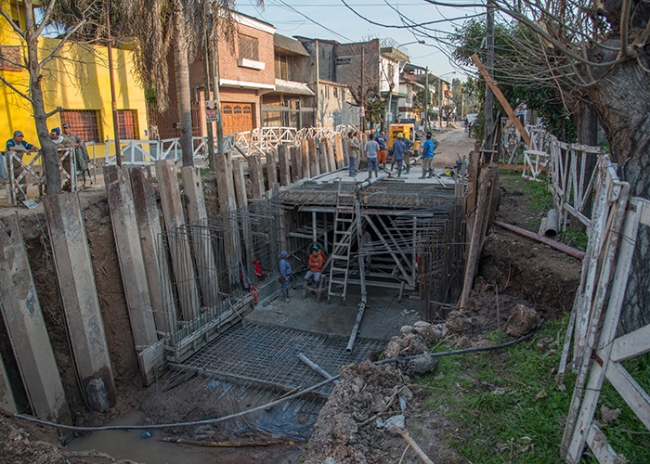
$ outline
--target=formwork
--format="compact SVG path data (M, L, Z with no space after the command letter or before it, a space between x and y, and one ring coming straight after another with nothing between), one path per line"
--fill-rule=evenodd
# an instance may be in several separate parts
M208 218L202 222L166 231L160 238L160 259L170 275L165 312L172 315L174 331L165 338L165 358L175 375L184 372L198 373L205 383L203 388L213 388L233 412L243 403L253 407L316 384L324 378L300 361L298 355L303 354L334 376L344 364L363 362L369 352L384 349L387 340L357 339L350 352L347 338L255 323L245 318L255 301L274 298L278 290L278 259L280 251L287 249L295 275L305 271L312 245L317 242L327 254L332 251L334 217L337 211L347 210L359 218L364 229L363 243L354 236L351 247L350 285L359 285L362 278L369 287L394 288L420 300L420 318L429 321L444 319L446 306L458 296L464 261L464 239L461 203L455 189L382 181L360 188L358 183L318 182L308 181L282 191L270 200L258 200L241 210ZM302 423L311 425L333 385L327 386L292 401L282 408L283 419L268 417L268 411L246 418L247 427L279 422L302 415ZM303 434L309 431L290 428L292 433ZM343 202L341 193L348 194Z

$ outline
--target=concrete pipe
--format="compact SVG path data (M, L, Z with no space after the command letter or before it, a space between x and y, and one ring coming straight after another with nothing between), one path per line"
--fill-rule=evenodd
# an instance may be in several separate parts
M557 236L559 227L559 212L555 209L551 209L547 214L546 221L544 229L544 236L550 238L554 238Z

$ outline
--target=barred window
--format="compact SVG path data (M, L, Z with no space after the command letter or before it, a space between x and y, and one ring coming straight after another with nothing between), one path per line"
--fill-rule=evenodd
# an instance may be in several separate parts
M258 42L257 38L240 34L238 37L239 57L256 61L259 61Z
M118 132L120 139L125 140L134 140L138 139L138 126L137 111L133 110L117 110Z
M61 124L69 124L71 132L75 133L86 141L101 142L101 136L98 123L99 121L98 112L93 110L63 110L60 114Z

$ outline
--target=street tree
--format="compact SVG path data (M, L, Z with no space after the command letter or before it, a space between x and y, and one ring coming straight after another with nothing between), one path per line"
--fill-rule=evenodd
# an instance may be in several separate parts
M103 4L99 1L89 2L83 7L79 9L78 17L66 27L60 28L59 42L53 49L45 50L39 46L39 42L46 32L48 27L58 26L53 14L57 5L56 0L49 0L49 2L34 2L30 0L23 0L24 28L14 19L8 8L10 3L4 1L0 10L0 15L20 40L23 51L20 55L20 59L11 63L12 67L25 69L29 76L29 84L25 87L12 83L0 74L0 82L11 89L27 101L31 106L33 113L42 155L48 194L58 194L62 192L60 172L58 166L58 154L56 146L50 138L47 123L48 118L60 111L59 108L46 113L44 102L42 83L45 71L49 63L60 57L61 51L76 33L91 23L95 10L101 10ZM38 21L34 11L38 12Z

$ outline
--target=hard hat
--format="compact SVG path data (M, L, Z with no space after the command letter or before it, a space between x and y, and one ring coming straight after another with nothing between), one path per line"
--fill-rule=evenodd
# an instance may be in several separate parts
M288 253L286 251L282 251L280 254L280 258L284 258L288 256Z
M402 134L401 132L397 134L397 138L402 139L404 137L403 134L403 132Z

